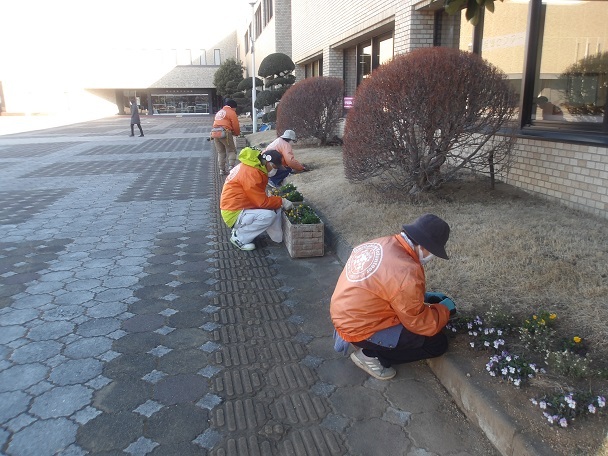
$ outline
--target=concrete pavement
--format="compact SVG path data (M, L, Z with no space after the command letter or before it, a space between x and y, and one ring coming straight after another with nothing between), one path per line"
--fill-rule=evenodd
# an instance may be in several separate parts
M410 456L499 454L480 430L465 418L425 363L398 366L398 376L390 382L375 381L333 350L327 304L342 266L339 254L329 252L322 258L292 260L283 246L263 237L257 240L257 251L239 252L228 241L229 232L218 215L218 201L221 184L207 137L212 121L206 117L142 117L145 138L129 137L128 118L116 117L34 132L0 136L0 453L8 455L263 455L405 455Z

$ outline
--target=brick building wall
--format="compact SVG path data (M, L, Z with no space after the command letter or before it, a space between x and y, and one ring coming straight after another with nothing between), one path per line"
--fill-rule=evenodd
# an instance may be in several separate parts
M535 193L551 200L557 201L569 207L597 215L604 218L608 218L608 148L604 147L585 145L580 145L524 138L519 138L515 146L516 160L505 182L527 191Z
M291 0L274 0L274 18L276 49L274 52L278 52L283 53L292 58L292 23Z
M401 1L385 0L339 0L328 2L321 0L292 0L292 19L293 59L296 64L296 74L299 80L304 76L303 67L297 63L305 62L323 53L323 75L345 77L345 93L352 94L356 88L355 71L345 72L343 68L355 68L357 58L355 45L360 38L374 35L374 30L386 25L388 18L394 20L394 55L402 54L417 48L433 46L435 29L435 12L431 10L417 10L412 0ZM588 145L580 145L556 141L527 138L518 138L515 148L515 162L505 182L537 195L560 202L566 206L608 218L608 148ZM460 16L448 16L444 14L441 18L441 39L443 44L458 48Z

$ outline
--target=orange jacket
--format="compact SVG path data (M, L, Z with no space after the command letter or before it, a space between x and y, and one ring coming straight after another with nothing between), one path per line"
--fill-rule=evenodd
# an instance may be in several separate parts
M283 165L291 168L297 171L303 171L304 167L299 161L295 159L290 142L287 141L282 138L278 137L265 148L264 151L271 150L276 150L282 155L283 159Z
M230 227L234 225L241 211L245 209L270 209L275 210L282 207L282 198L277 196L267 196L265 191L268 183L267 169L258 160L259 151L246 147L239 154L240 163L234 167L226 179L221 193L220 202L221 215L225 223Z
M215 119L213 124L213 128L218 127L224 127L232 132L233 135L238 136L240 135L240 126L237 115L235 110L229 106L225 106L215 114Z
M341 274L331 300L330 312L333 323L340 336L347 342L356 342L366 340L377 332L400 323L408 330L419 335L432 336L440 332L449 320L449 310L441 304L427 305L423 302L426 288L424 270L415 252L399 234L370 241L359 246L354 249Z

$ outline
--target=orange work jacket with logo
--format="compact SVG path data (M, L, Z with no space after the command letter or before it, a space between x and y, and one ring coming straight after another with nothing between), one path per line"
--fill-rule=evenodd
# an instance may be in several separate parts
M218 127L223 127L226 129L231 131L234 136L240 136L240 126L236 112L231 106L225 106L216 113L213 125L213 128Z
M340 336L347 342L359 342L367 339L377 332L400 323L411 332L425 336L433 336L440 332L449 320L449 310L445 306L438 304L424 304L424 294L426 290L424 269L420 263L417 254L400 234L373 240L358 246L354 249L339 278L331 299L330 312L334 326Z
M220 207L222 217L227 226L232 227L243 209L266 209L275 210L282 207L282 198L277 196L267 196L265 189L268 183L267 170L258 159L259 151L246 146L239 154L240 163L232 169L225 181L220 198Z

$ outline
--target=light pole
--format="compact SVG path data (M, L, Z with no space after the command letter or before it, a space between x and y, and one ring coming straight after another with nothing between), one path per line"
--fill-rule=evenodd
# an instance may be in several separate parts
M252 9L251 39L251 49L252 71L252 111L251 109L252 117L252 121L253 133L257 133L257 114L255 106L256 96L255 66L255 55L254 51L255 35L255 9L254 9L256 2L250 2Z

